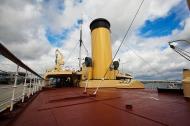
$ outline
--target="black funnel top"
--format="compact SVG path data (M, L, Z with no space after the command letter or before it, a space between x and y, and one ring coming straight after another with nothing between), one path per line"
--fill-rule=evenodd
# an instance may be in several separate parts
M91 32L92 31L96 28L103 27L109 29L110 29L110 25L109 21L103 18L99 18L94 20L93 20L90 25Z

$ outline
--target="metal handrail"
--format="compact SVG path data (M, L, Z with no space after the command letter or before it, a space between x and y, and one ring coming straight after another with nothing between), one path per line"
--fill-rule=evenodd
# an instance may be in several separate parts
M32 73L42 79L45 79L42 77L37 73L31 69L31 68L26 65L12 53L1 43L0 44L0 54L2 54L2 55L10 60L19 66Z
M0 55L2 55L10 60L14 63L17 64L17 68L14 77L14 83L12 87L12 96L7 96L3 99L1 100L0 107L0 112L1 112L9 107L11 112L13 110L14 104L21 100L23 103L24 101L26 96L28 96L28 98L35 93L42 89L43 86L41 82L41 81L45 79L40 75L34 71L26 65L12 53L1 43L0 44ZM17 84L18 82L18 78L23 78L24 80L24 82L19 89L20 91L16 90L18 86ZM25 75L23 76L19 75L19 67L21 67L26 70ZM27 89L28 84L27 83L27 79L30 79L29 88ZM6 72L4 71L0 70L2 71L0 72ZM33 86L33 87L30 86L34 85ZM29 75L30 72L30 77ZM32 92L31 90L32 88ZM21 90L20 89L21 87Z

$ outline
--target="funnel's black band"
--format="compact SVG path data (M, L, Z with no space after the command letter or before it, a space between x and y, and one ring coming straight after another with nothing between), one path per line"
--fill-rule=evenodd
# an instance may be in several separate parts
M105 20L107 19L102 18L98 18L98 19L93 20L90 25L91 32L92 31L96 28L103 27L109 29L110 29L110 25L109 21Z

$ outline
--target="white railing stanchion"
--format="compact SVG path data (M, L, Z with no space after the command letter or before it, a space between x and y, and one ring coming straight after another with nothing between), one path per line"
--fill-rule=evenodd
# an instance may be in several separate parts
M38 83L39 81L39 92L41 89L41 82L40 77Z
M85 82L85 88L83 93L86 94L87 92L88 82L88 78Z
M41 90L42 89L41 80L40 78L39 80L39 90Z
M35 76L35 94L37 90L37 78Z
M30 78L29 88L28 99L30 97L31 93L32 80L32 75L31 73Z
M40 82L41 84L41 91L44 85L43 82L42 78Z
M17 82L18 74L19 66L17 64L17 67L15 75L15 79L13 87L13 91L11 100L10 111L14 110L13 109L15 97L15 93L17 86Z
M34 85L35 81L34 83L34 77L31 79L33 79L32 86L32 96L34 93L34 87L35 83Z
M40 83L39 82L40 78L38 78L37 81L37 91L39 91L39 89Z
M27 79L27 75L28 77L27 73L27 69L25 75L24 85L22 86L24 86L22 96L22 102L24 102L25 94L26 94L25 92L27 85L26 83Z

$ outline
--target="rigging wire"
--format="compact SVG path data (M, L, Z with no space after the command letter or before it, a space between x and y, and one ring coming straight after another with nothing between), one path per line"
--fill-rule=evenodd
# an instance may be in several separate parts
M87 56L89 55L88 50L82 41L82 44L86 52Z
M178 47L174 47L177 48L179 50L183 51L185 53L190 54L190 52L189 52Z
M115 58L117 55L121 47L125 41L126 38L129 32L130 31L133 24L140 10L140 9L144 2L144 0L142 0L133 18L124 36L115 54L108 68L107 69L107 70L104 75L102 79L98 85L96 89L93 94L93 95L97 95L96 94L100 86L106 75L109 70L112 63L115 59Z
M142 1L139 7L138 8L138 9L132 20L132 22L131 22L129 27L126 32L118 48L113 58L112 63L113 61L117 55L121 47L125 41L126 38L131 28L134 21L135 21L136 17L138 14L142 5L144 2L144 0L142 0Z
M169 42L169 44L176 42L183 41L189 44L190 44L190 41L184 40L185 39L181 39L179 40L174 40Z
M181 51L183 54L189 57L190 57L190 52L184 50L178 47L174 47L177 48L175 49Z
M184 52L177 49L174 49L176 52L189 61L190 61L190 56L184 53Z
M72 55L78 45L79 44L80 44L84 47L87 57L89 55L89 51L88 50L84 44L84 42L82 41L78 43L78 41L73 48L65 61L65 64L68 62Z
M139 58L153 70L158 74L160 74L159 70L155 69L157 68L152 67L152 65L141 56L136 53L136 52L132 47L128 46L129 49Z
M152 67L150 63L146 61L143 57L137 54L133 48L128 45L128 48L138 57L145 63L149 65L148 66L154 70L157 74L160 74L159 70L156 69ZM176 50L174 50L186 59L190 61L190 56L187 54L190 54L190 52L189 52L178 47L175 47ZM175 42L181 41L185 41L186 43L190 43L189 41L185 40L176 40L169 42L169 44Z
M170 43L179 42L185 42L189 44L190 44L190 42L186 40L176 40L168 42L170 47L171 48L176 52L189 61L190 61L190 52L187 51L173 45Z
M72 55L79 43L77 42L73 48L70 52L66 60L65 59L65 64L68 62Z

